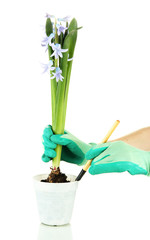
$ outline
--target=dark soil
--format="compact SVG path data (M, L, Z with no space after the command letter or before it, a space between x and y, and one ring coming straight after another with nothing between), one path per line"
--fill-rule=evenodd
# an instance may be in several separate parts
M67 176L63 173L61 173L59 168L56 170L52 169L52 170L47 179L41 180L41 182L54 183L65 183L70 181L67 181Z

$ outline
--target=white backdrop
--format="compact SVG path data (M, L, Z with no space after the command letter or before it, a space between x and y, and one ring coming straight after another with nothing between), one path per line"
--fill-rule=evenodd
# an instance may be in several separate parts
M44 16L46 12L61 17L70 15L78 20L78 25L84 27L78 33L78 37L74 59L69 93L66 126L65 128L85 142L100 142L112 124L118 118L121 122L111 139L120 137L133 131L150 125L150 116L149 109L150 99L149 95L150 67L150 2L146 0L131 0L121 1L117 0L85 1L58 0L28 1L10 0L0 3L0 27L1 31L0 58L1 63L0 82L1 122L0 126L1 142L1 200L1 222L3 239L13 238L18 239L37 239L39 222L32 183L32 176L39 173L48 172L50 164L46 164L41 161L43 150L41 139L43 128L51 122L50 83L48 75L42 75L41 62L46 62L48 58L41 46L42 32L42 26L45 22ZM88 173L80 184L77 195L72 224L73 239L78 240L85 238L90 239L139 239L149 237L149 223L150 181L148 177L142 176L133 177L126 173L120 174L109 174L93 176ZM76 166L67 164L62 162L61 169L67 173L79 174L80 168Z

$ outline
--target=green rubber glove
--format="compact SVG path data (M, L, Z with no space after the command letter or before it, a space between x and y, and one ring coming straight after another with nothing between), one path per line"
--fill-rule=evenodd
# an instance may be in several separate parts
M79 165L84 165L86 162L85 156L86 152L90 150L94 144L87 144L81 141L70 133L66 131L65 130L65 134L61 135L54 135L52 129L50 125L44 130L43 135L43 137L44 153L42 157L42 159L44 162L48 162L53 159L56 155L55 149L57 145L57 144L62 145L62 153L61 160L71 163Z
M131 146L121 141L116 141L118 142L111 142L97 145L87 152L86 157L86 159L94 159L89 169L90 174L94 175L97 174L115 172L121 172L128 171L131 175L142 174L146 175L150 175L150 152L141 150Z

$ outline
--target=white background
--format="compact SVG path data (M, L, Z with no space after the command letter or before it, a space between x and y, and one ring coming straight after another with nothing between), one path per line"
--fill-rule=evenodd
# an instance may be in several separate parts
M78 32L78 37L74 59L69 93L66 129L85 142L100 142L110 127L116 119L122 121L111 138L120 137L133 131L150 125L149 101L150 59L150 2L145 0L121 0L81 1L63 0L23 1L16 0L12 1L1 1L0 6L0 84L1 122L0 126L1 144L1 159L0 176L1 180L0 215L0 233L1 239L37 239L39 225L39 221L32 182L32 175L49 171L50 164L46 164L41 161L43 150L41 139L43 128L51 122L50 83L48 75L42 75L41 62L46 62L48 58L41 46L42 32L42 26L45 21L44 16L46 12L61 17L70 15L78 20L78 24L84 28ZM71 226L74 240L87 239L149 239L150 191L150 181L148 177L142 176L131 176L127 173L119 174L109 174L92 176L88 172L79 185ZM77 174L81 168L77 166L67 164L62 162L61 167L63 172ZM71 239L70 234L62 239ZM48 239L53 239L50 234ZM43 235L42 240L46 240Z

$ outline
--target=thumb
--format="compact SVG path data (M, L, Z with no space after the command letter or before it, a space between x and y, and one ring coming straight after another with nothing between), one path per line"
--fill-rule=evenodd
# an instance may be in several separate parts
M70 138L69 140L66 136L68 135L66 134L61 135L63 134L55 134L57 135L52 135L51 137L51 141L55 143L56 144L62 145L65 146L69 143L70 143Z
M92 148L86 153L85 158L88 160L92 159L96 157L103 152L109 147L110 143L102 143L104 144L99 144Z

